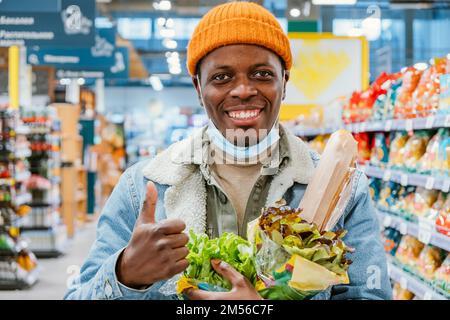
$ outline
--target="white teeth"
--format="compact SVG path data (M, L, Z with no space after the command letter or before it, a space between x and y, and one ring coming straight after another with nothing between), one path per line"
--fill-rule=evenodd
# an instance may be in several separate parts
M255 117L259 114L259 110L255 111L237 111L229 112L229 116L232 118L241 119L246 119Z

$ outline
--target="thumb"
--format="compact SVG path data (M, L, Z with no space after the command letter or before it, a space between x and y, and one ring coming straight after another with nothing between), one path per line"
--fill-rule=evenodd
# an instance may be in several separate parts
M152 181L149 181L147 184L146 196L143 205L142 210L138 219L138 224L152 224L156 222L155 217L155 212L157 200L158 196L156 187Z
M227 263L218 259L213 259L212 261L211 259L211 264L215 271L221 275L226 279L230 281L232 287L235 287L242 284L243 278L245 278L244 276Z

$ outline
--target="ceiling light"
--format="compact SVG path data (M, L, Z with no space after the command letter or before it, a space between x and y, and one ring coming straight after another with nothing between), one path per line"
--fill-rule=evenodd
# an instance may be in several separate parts
M171 9L171 2L166 0L162 0L164 1L154 2L153 1L153 6L155 10L158 10L167 11Z
M149 81L152 87L155 91L162 91L164 87L159 77L157 76L153 75L149 77Z
M292 17L297 18L301 15L301 11L297 8L292 8L290 11L291 18Z
M174 40L166 38L166 39L163 40L163 43L164 47L168 48L169 49L176 49L177 47L177 42Z
M174 20L171 18L170 18L166 20L165 25L166 27L171 29L172 28L174 27Z
M173 29L167 29L165 28L160 30L160 36L164 38L171 38L175 37L175 30Z
M312 3L315 5L352 5L356 4L357 0L312 0Z
M85 83L85 79L84 78L80 78L77 80L77 84L80 86L83 86Z
M162 17L159 17L157 20L157 25L161 27L163 27L165 25L166 21L166 19Z

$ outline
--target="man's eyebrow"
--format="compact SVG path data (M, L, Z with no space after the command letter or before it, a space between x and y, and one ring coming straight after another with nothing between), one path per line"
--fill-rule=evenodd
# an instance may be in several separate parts
M250 68L253 69L259 67L275 67L268 63L260 62L262 63L256 63L251 65ZM218 69L233 69L233 67L229 65L217 65L213 66L213 69L217 70Z

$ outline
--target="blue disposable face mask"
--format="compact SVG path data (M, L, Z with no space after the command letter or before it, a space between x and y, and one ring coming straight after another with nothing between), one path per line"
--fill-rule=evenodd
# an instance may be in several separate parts
M245 161L250 159L254 159L264 155L267 151L277 144L280 138L278 125L279 121L278 116L277 119L267 135L260 141L253 145L247 146L238 146L230 142L226 138L217 128L210 118L207 128L207 133L212 143L227 155L238 161ZM200 98L203 105L205 107L200 85L200 79L197 74L198 85L200 93ZM283 71L283 83L285 78L284 76L285 71Z

